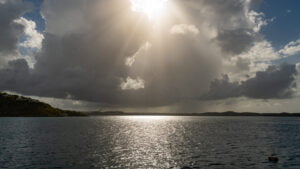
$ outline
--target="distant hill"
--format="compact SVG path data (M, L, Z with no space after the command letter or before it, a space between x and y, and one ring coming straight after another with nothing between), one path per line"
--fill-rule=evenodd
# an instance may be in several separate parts
M26 97L4 93L0 93L0 117L52 117L75 116L131 116L138 115L153 116L151 115L160 116L270 116L287 117L289 116L300 117L300 113L264 113L242 112L242 113L230 111L224 112L216 112L194 113L130 113L119 111L106 111L102 112L100 111L88 112L84 113L76 111L71 111L54 108L51 105Z
M279 113L265 113L245 112L235 112L231 111L223 112L214 112L194 113L130 113L119 111L107 111L105 112L96 111L92 112L87 112L86 114L90 116L136 116L134 115L141 116L265 116L284 117L291 117L289 116L296 117L300 117L300 113L285 113L287 112Z
M29 98L21 96L8 94L6 93L1 93L0 91L0 117L50 117L71 116L86 116L83 113L74 111L63 110L56 108L54 108L48 104Z

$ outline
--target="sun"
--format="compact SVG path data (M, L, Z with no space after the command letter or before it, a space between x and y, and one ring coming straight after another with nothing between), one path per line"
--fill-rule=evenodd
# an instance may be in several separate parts
M132 5L132 7L131 5L133 11L142 13L147 16L149 20L157 19L162 16L162 15L164 12L165 11L168 0L130 0Z

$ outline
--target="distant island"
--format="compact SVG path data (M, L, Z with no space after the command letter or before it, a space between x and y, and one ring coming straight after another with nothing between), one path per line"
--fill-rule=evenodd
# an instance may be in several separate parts
M300 117L300 113L289 113L285 112L279 113L265 113L245 112L235 112L231 111L223 112L215 112L195 113L131 113L119 111L105 111L103 112L97 111L93 112L87 112L86 114L90 116L270 116L287 117L291 116L296 117Z
M244 112L236 112L232 111L222 112L216 112L194 113L132 113L120 111L102 111L84 112L65 110L55 108L50 105L37 100L26 97L4 93L0 93L0 117L54 117L77 116L264 116L287 117L300 117L300 113L285 113L287 112L279 113L266 113Z
M54 108L48 104L26 97L4 93L0 93L0 117L53 117L74 116L86 116L84 113L75 111L63 110L56 108Z

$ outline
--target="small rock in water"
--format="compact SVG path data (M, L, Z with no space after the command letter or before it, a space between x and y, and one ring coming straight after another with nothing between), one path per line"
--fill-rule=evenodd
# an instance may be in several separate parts
M275 163L276 163L280 160L279 159L276 155L277 154L270 154L272 155L268 157L269 161Z

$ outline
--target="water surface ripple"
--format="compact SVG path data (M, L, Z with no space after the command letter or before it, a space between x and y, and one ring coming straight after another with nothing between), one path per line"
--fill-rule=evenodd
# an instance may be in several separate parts
M276 117L174 117L112 116L104 117L50 118L0 118L0 168L18 168L22 169L49 168L90 169L102 168L117 169L130 168L135 169L139 168L144 169L152 168L163 169L172 168L179 169L185 166L190 168L235 169L249 168L300 169L300 118ZM280 159L277 164L269 163L267 158L272 153L276 153Z

